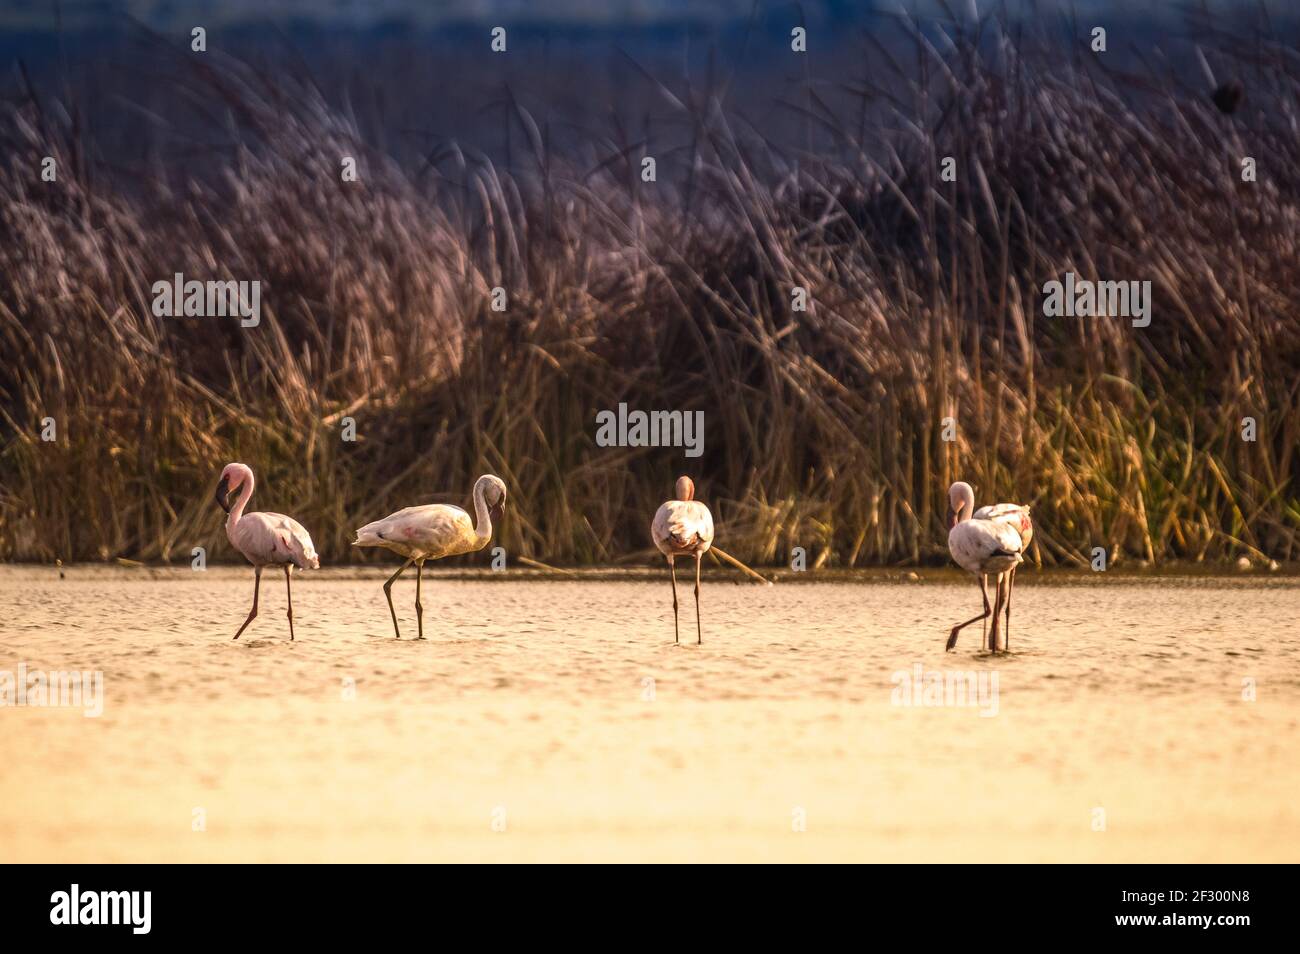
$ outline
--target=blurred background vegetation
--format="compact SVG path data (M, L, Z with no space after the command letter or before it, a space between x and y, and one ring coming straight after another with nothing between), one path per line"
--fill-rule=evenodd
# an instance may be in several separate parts
M789 28L803 13L784 9L724 30L732 65L694 34L685 65L670 71L659 48L630 51L605 37L599 84L549 46L526 60L495 80L483 30L477 91L458 72L438 115L472 117L481 142L410 127L403 95L439 99L442 64L383 56L383 83L317 81L337 46L320 41L309 56L237 53L213 39L201 57L189 52L188 31L133 31L134 58L93 54L94 69L74 70L53 54L40 71L13 62L0 117L0 560L187 560L194 545L228 556L212 489L225 462L244 460L259 476L253 507L292 513L309 528L325 563L365 559L348 548L354 527L405 505L467 499L478 473L497 472L512 490L501 542L509 552L559 564L619 564L649 555L648 521L679 473L691 473L719 523L718 544L750 563L787 563L792 546L806 547L811 567L943 561L945 487L968 479L981 500L1031 503L1037 530L1033 558L1045 565L1084 565L1096 545L1127 561L1300 560L1300 78L1294 44L1264 19L1188 16L1176 57L1148 35L1110 33L1113 58L1090 53L1086 22L1030 27L1023 20L891 17L842 34L827 59L789 52ZM705 454L695 461L670 448L597 448L595 415L618 406L705 411ZM1042 284L1070 271L1086 279L1152 281L1153 322L1042 317ZM179 272L188 278L262 281L262 321L153 317L151 284ZM1245 93L1228 113L1210 95L1223 86ZM341 156L357 157L360 182L340 182ZM40 181L43 156L58 159L58 183ZM808 312L791 310L793 287L809 289ZM508 290L508 311L490 310L492 287ZM1242 182L1242 157L1256 158L1259 181ZM657 182L640 180L644 155L657 159ZM58 442L39 439L44 417L58 422ZM342 441L342 418L355 418L358 441ZM956 182L938 176L945 156L956 158ZM1245 417L1257 421L1257 441L1241 439ZM943 418L956 419L956 441L943 440Z

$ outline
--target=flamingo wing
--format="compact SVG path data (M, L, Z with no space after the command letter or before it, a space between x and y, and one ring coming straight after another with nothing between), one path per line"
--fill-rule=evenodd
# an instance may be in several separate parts
M450 505L439 504L406 508L359 528L353 545L384 547L407 556L421 558L435 558L463 552L474 548L475 538L472 519L464 509Z
M244 513L229 533L232 544L254 565L292 564L304 569L319 567L319 560L310 536L304 527L294 519L282 514L263 512Z
M1033 532L1032 521L1030 517L1030 507L1023 505L1008 503L1002 503L983 507L973 513L973 519L982 519L1009 524L1015 527L1021 536L1023 548L1027 549L1031 541Z
M706 552L712 544L715 532L711 513L705 505L698 501L687 501L675 500L666 502L657 511L651 526L652 537L657 547L664 553Z
M280 563L292 563L301 569L319 568L319 559L309 534L299 522L288 516L277 513L265 513L261 515L272 520L275 540L276 553L283 558L274 561Z
M954 560L965 569L973 573L1001 572L1022 561L1024 542L1017 528L1010 523L986 519L972 519L959 522L949 533L949 548Z

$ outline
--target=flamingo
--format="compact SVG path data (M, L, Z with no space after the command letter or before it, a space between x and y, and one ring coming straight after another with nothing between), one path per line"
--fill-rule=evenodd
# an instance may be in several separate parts
M504 482L494 475L482 475L474 484L473 495L477 524L472 523L468 513L457 506L439 504L406 508L359 528L353 546L386 548L406 558L406 562L383 584L397 639L401 638L391 594L391 586L412 563L417 565L416 607L419 639L423 639L422 605L420 596L422 569L425 561L480 550L491 540L494 521L500 523L507 494Z
M1027 551L1033 536L1033 527L1030 515L1030 507L1025 505L1005 503L980 507L972 516L976 519L986 519L1009 524L1020 532L1022 543L1022 554ZM1011 595L1017 570L1014 565L1008 574L1005 609L1005 629L1003 633L1003 650L1009 650L1009 632L1011 609Z
M230 463L223 469L216 491L216 501L227 514L226 533L231 544L253 564L255 571L255 589L253 602L248 617L232 639L237 640L257 615L261 573L265 565L283 565L285 574L290 636L294 640L291 588L291 571L294 566L304 569L319 569L319 560L312 541L306 529L294 519L279 513L261 512L243 513L253 493L255 481L251 468L241 463ZM241 490L233 507L228 504L229 494L235 490Z
M992 612L991 648L995 652L1007 648L1000 642L999 621L1004 599L1004 573L1007 577L1005 593L1008 632L1010 595L1015 569L1023 560L1023 552L1032 536L1029 508L1013 504L999 504L975 510L973 489L966 482L956 482L948 490L949 549L955 561L979 579L984 605L984 613L952 628L946 646L947 651L954 648L961 629L978 620L986 620ZM997 576L996 605L990 611L986 587L988 575Z
M656 513L651 526L652 537L656 546L667 558L672 578L675 642L679 642L678 618L678 605L675 576L675 557L693 555L695 560L695 585L694 589L697 621L697 646L702 642L699 602L701 557L710 549L714 536L714 526L711 513L704 504L693 499L695 487L691 478L682 475L675 483L676 499L665 502Z

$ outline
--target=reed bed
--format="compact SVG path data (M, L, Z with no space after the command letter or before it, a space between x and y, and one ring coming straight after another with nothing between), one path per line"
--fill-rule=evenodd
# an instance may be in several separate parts
M783 564L802 545L812 567L918 563L944 559L944 489L953 478L971 481L981 501L1018 500L1034 506L1038 563L1085 566L1099 545L1115 560L1300 559L1300 115L1295 52L1220 36L1206 61L1229 73L1249 62L1248 98L1235 115L1221 114L1202 87L1155 72L1130 77L1010 35L989 20L941 45L918 30L910 61L877 55L880 76L853 90L871 109L842 116L811 87L798 98L804 120L838 147L799 155L772 147L710 91L663 90L691 143L651 184L639 181L639 150L612 134L559 156L522 105L512 116L533 162L507 170L450 143L411 168L364 146L348 113L331 108L311 84L230 61L185 70L175 92L204 107L232 144L215 175L185 176L172 169L122 177L80 134L75 116L31 93L3 106L0 128L0 559L187 561L195 545L228 555L212 490L222 464L242 459L258 473L257 507L294 513L312 532L325 562L366 559L348 548L352 528L407 504L464 498L479 472L497 472L513 491L501 542L510 554L561 565L625 563L648 556L648 521L680 472L691 473L719 522L719 544L750 564ZM179 271L189 278L261 279L263 324L243 330L235 319L153 317L150 285ZM1071 271L1084 278L1152 281L1153 323L1043 317L1042 284ZM598 448L595 415L618 406L705 411L705 454L695 461L670 448ZM340 182L339 156L358 157L361 182ZM39 181L40 156L59 160L58 186ZM1257 158L1258 182L1241 181L1241 156ZM791 310L793 286L809 289L808 311ZM40 440L43 418L57 420L59 440ZM956 182L939 177L944 156L956 158ZM505 313L489 306L495 286L510 296ZM1244 417L1256 419L1258 440L1241 440ZM341 440L346 417L356 420L357 442Z

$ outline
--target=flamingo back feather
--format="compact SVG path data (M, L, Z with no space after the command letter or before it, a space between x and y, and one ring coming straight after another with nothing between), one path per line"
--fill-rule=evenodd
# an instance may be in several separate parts
M666 555L704 553L710 548L714 537L714 527L711 513L703 503L693 500L674 500L665 502L657 511L651 526L652 537L658 549Z

